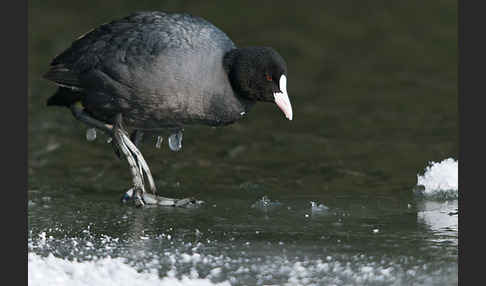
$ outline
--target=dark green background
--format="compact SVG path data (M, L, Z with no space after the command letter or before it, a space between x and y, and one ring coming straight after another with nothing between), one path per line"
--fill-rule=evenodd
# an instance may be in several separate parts
M63 108L46 108L45 101L55 90L55 86L41 78L52 58L69 46L75 38L96 26L138 10L184 11L206 18L227 33L238 46L254 45L273 46L286 59L289 70L288 88L294 111L294 121L288 121L274 105L258 104L245 119L230 127L219 129L198 126L186 128L183 152L171 154L165 146L161 151L146 147L142 149L156 177L178 178L200 183L203 187L224 182L226 177L261 180L282 176L320 192L331 186L372 181L386 182L387 178L395 177L395 184L414 186L417 174L429 162L458 156L457 33L457 1L339 1L103 1L29 1L29 122L29 185L55 180L67 184L76 176L93 177L102 168L108 168L105 180L114 179L113 190L126 187L123 180L114 180L120 176L130 177L124 162L115 161L107 144L89 143L84 140L85 127L73 119L69 111ZM57 147L49 153L50 145Z

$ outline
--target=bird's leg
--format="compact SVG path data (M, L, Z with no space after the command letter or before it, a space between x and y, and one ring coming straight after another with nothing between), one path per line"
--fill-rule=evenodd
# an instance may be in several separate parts
M136 129L138 130L134 130L130 136L129 140L134 144L136 148L139 148L142 140L143 138L143 131ZM135 160L140 169L140 173L143 174L142 171L141 166L141 162L138 161L136 154L132 151L135 157ZM155 195L155 190L156 189L152 188L152 191Z
M201 204L201 201L197 201L191 198L179 199L175 199L158 196L156 194L156 188L148 165L139 150L123 130L122 123L122 117L119 113L115 118L115 123L113 128L115 140L122 143L121 146L121 151L128 159L134 179L134 185L137 186L139 179L142 183L141 194L140 193L142 199L139 203L153 204L165 206L174 206L179 207L197 204ZM153 194L148 194L143 187L143 173L145 173ZM137 191L136 186L133 190L131 189L127 192L129 197L131 192L133 197L138 200Z
M71 111L74 117L80 121L88 125L88 126L96 128L106 133L109 137L113 138L113 126L109 124L104 123L98 120L93 118L88 114L84 110L83 106L80 102L76 102L70 106ZM112 145L117 158L121 158L120 149L113 143Z
M77 102L70 106L70 108L75 118L88 125L99 129L103 131L113 138L114 138L114 145L117 150L125 155L129 164L132 175L134 187L130 189L127 193L131 193L136 205L143 205L142 197L144 192L143 175L143 170L147 172L147 177L149 181L151 190L155 194L156 190L153 180L147 165L140 152L130 140L126 134L121 123L122 119L121 114L115 118L115 125L106 124L92 117L84 111L84 109L80 102ZM135 160L134 153L137 158Z
M121 134L124 138L124 142L128 148L133 154L139 164L140 172L143 179L143 173L141 169L145 172L148 181L153 194L154 195L143 192L142 197L144 202L148 204L153 204L165 206L172 206L179 207L191 205L201 204L203 201L197 201L192 198L176 199L158 196L156 194L156 190L154 182L149 168L141 153L135 145L127 136L123 131ZM115 131L118 123L116 120L115 125Z
M113 126L109 124L104 123L98 120L93 118L88 114L85 112L83 107L79 101L70 106L71 111L74 117L84 123L90 126L98 129L103 131L109 135L109 136L113 136Z
M156 191L154 182L149 168L141 153L135 145L135 144L131 142L124 132L125 140L124 142L132 153L147 176L148 181L151 189L153 191L153 195L143 192L143 198L144 202L148 204L154 204L166 206L184 206L196 204L201 204L203 201L197 201L192 198L176 199L158 196L156 195ZM143 174L141 170L139 174Z
M132 198L136 206L140 206L144 205L143 199L143 195L145 192L143 181L143 174L141 166L137 162L134 157L131 151L127 145L127 137L123 128L121 124L122 118L120 113L115 119L115 123L113 127L113 136L114 142L120 151L126 158L130 167L130 171L132 175L133 187L126 193L130 193L131 200Z
M113 144L126 158L129 164L132 175L133 183L133 187L127 191L122 200L133 199L136 206L141 206L145 204L153 204L165 206L184 206L203 203L190 198L180 199L175 199L157 196L155 184L148 165L136 145L131 141L123 127L121 114L117 114L114 121L114 125L104 123L92 117L85 112L81 104L78 102L70 106L70 108L75 118L88 125L103 131L113 138ZM151 190L153 195L145 192L144 181L144 171L145 173ZM143 132L133 134L134 140L137 144L142 140Z
M124 132L121 132L120 135L121 138L126 147L128 148L134 158L136 165L138 165L139 169L139 173L141 174L143 180L143 172L145 172L151 190L154 195L156 194L156 189L154 181L147 163L146 162L138 148L135 145L128 137ZM115 122L115 134L117 129L116 127L118 123L119 122ZM118 117L121 118L121 115Z

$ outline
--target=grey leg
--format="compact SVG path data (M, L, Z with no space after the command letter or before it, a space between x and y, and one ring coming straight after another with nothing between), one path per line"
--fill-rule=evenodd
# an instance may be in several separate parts
M201 204L203 202L188 198L182 199L176 199L161 197L156 195L156 189L154 181L149 168L143 156L135 144L129 138L122 124L122 115L118 114L115 118L114 125L107 124L93 118L85 112L81 104L77 103L70 107L75 118L88 125L103 131L113 138L114 146L124 155L128 162L132 176L133 187L127 191L122 200L133 199L136 206L142 206L146 204L150 204L166 206L185 206L197 204ZM142 140L143 132L136 130L134 136L134 141L138 144ZM144 181L144 172L145 174L152 194L148 194L145 190Z
M168 206L181 207L198 205L203 203L202 201L198 201L192 198L176 199L158 196L156 194L156 188L148 165L143 157L141 153L135 145L127 136L124 132L120 132L120 137L122 137L123 142L127 148L132 153L135 158L134 161L138 163L139 169L138 173L142 175L140 176L143 182L143 172L145 172L151 190L153 194L150 194L144 191L142 193L142 198L144 203L154 205ZM119 130L124 130L121 126L121 116L120 114L116 117L114 130L116 135ZM116 127L120 124L120 128Z
M113 126L109 124L104 123L98 120L93 118L88 114L84 111L84 109L80 103L76 103L70 106L70 108L72 113L75 118L91 127L97 128L98 129L104 132L109 136L113 138ZM112 146L115 153L118 159L119 158L120 160L121 156L120 151L118 147L114 142Z
M143 198L143 193L145 193L145 190L143 182L143 175L141 167L138 164L129 148L127 147L126 140L126 135L124 130L121 124L122 118L120 113L116 118L115 123L113 127L113 139L116 145L120 151L126 158L128 162L132 176L133 187L127 192L132 192L132 198L136 206L140 206L144 205Z
M135 163L139 168L139 172L141 175L143 181L143 172L145 172L151 190L154 195L156 194L156 188L149 168L143 156L136 146L130 140L126 134L122 131L118 135L123 142L125 147L131 152L132 157L134 157ZM115 134L117 134L117 129L119 128L115 128ZM117 116L117 117L121 118L121 115ZM117 123L116 121L115 126L117 126L118 122ZM124 130L120 128L119 130Z
M114 135L113 134L113 126L109 124L104 123L98 120L93 118L90 116L85 112L83 107L78 103L76 103L72 105L71 104L70 108L74 117L79 120L92 127L96 128L105 132L110 136Z

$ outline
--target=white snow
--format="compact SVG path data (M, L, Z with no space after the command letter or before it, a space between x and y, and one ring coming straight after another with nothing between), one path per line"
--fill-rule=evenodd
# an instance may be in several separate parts
M440 162L430 162L428 166L425 169L424 175L417 175L417 186L424 186L425 190L423 191L424 195L429 196L445 195L448 198L458 198L458 161L452 158L448 158Z
M458 166L458 161L451 158L438 162L430 162L425 170L424 175L417 175L417 185L425 187L422 193L428 198L432 198L447 199L444 201L426 200L419 202L418 209L417 218L419 222L426 223L432 230L437 231L445 235L451 233L447 232L452 230L452 234L457 233L458 229Z
M311 207L312 212L320 212L329 210L329 208L323 204L314 201L310 201Z
M43 285L48 285L52 286L61 285L79 286L92 285L142 286L150 286L154 285L161 286L169 285L178 286L187 286L196 285L200 286L213 285L228 286L230 282L213 283L208 279L190 278L184 275L180 280L169 273L168 277L160 278L158 272L154 269L144 272L139 272L134 268L126 263L123 258L115 258L107 257L91 261L85 261L81 262L58 258L51 254L46 257L43 257L34 253L28 253L28 283L30 286Z
M175 250L169 250L156 255L147 253L152 260L146 263L134 265L129 258L105 256L88 260L60 258L51 254L44 256L31 251L28 255L28 282L30 286L43 285L66 285L73 286L96 285L106 286L111 285L123 286L127 285L160 286L173 285L177 286L206 285L228 286L240 281L254 281L256 285L362 285L369 284L404 285L412 279L422 281L416 285L429 285L432 280L454 281L457 277L457 269L455 265L439 269L437 273L428 271L420 265L403 265L395 260L384 259L377 261L363 254L341 258L328 255L317 258L288 257L284 255L261 257L254 259L245 256L233 257L224 254L216 255ZM50 239L44 232L40 235L33 237L35 241L31 241L35 250L52 249L56 239ZM161 265L168 267L169 271L161 273ZM106 236L102 240L111 242L115 241ZM214 279L225 282L216 283ZM38 240L45 240L40 245ZM275 284L275 279L281 280ZM245 285L255 284L247 282Z

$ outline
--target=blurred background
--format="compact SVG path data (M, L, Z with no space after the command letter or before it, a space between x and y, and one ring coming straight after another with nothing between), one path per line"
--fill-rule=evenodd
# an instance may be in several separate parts
M135 11L148 10L182 11L203 17L224 31L239 46L257 45L274 47L287 61L289 72L288 89L294 111L294 120L290 122L272 104L258 104L246 118L229 127L216 129L203 126L189 127L185 131L183 152L174 153L165 148L157 150L147 142L142 150L156 177L168 184L184 180L194 182L203 187L223 183L227 176L244 181L251 178L264 184L267 179L285 176L286 183L323 192L328 188L374 183L386 185L392 177L394 185L413 186L416 182L416 174L429 161L437 161L458 155L457 34L457 16L456 1L443 0L431 1L298 1L145 1L29 1L29 65L28 110L29 186L57 183L75 185L88 179L93 180L86 191L117 190L125 188L129 175L126 163L116 160L110 146L99 139L92 143L85 140L86 127L75 120L66 108L47 108L45 102L57 87L41 78L52 58L67 48L74 39L97 26ZM94 179L101 171L104 175L102 179Z

